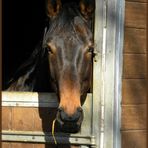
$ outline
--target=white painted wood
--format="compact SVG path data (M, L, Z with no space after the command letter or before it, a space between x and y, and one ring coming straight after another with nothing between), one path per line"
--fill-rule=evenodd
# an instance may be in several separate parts
M113 147L116 148L121 148L121 135L120 131L121 127L121 108L122 90L122 78L123 60L123 53L124 29L124 19L125 5L125 1L123 0L118 0L116 1L117 5L117 12L118 12L116 16L116 37L115 42L116 40L115 49L116 49L115 58L116 59L115 62L115 94L114 111L114 137L113 142L114 140Z
M58 107L58 101L57 97L55 93L45 93L29 92L9 92L3 91L2 94L2 106L6 106L27 107L49 107L54 108ZM90 112L89 114L91 117L91 111L92 95L91 93L88 93L86 99L86 100L83 106L82 107L89 112Z
M45 102L49 102L50 99L50 102L55 102L55 99L57 102L57 97L55 93L45 93L29 92L19 92L21 91L17 92L13 92L3 91L2 94L2 101L11 101L9 102L13 101L16 102L14 101L19 102L28 102L26 101L31 102L39 102L37 101L39 97L42 97L42 100L40 101Z
M122 8L122 12L121 9L121 4L123 4L123 0L106 0L107 4L106 27L106 44L105 59L105 63L104 84L104 91L105 89L104 96L104 144L103 148L120 148L121 146L120 128L121 112L121 108L120 104L121 98L121 87L122 63L123 33L123 5ZM121 33L122 31L122 34L118 34Z
M92 123L92 134L94 137L95 142L96 140L96 147L99 148L100 146L100 140L101 116L101 106L100 108L101 102L101 86L102 80L101 82L102 70L101 64L102 60L102 53L103 35L103 1L101 0L96 0L95 3L96 7L95 12L94 32L94 41L95 47L94 49L95 57L93 60L93 103L92 110L93 108Z
M115 46L116 22L115 18L116 8L115 0L107 0L107 11L106 22L107 20L106 27L106 43L105 60L105 64L104 83L105 90L104 95L104 107L105 105L104 112L104 147L102 148L113 148L113 123L114 109L113 111L114 105L114 81L115 63Z
M51 133L36 132L24 131L2 131L2 141L19 142L26 142L26 143L30 142L37 143L46 143L46 142L50 143L54 143L53 137L52 137ZM56 138L58 144L70 144L68 143L75 144L85 145L92 146L96 144L94 142L93 144L91 139L92 139L91 135L87 135L73 134L69 134L57 133L55 134Z
M11 106L22 107L20 106L25 107L49 107L54 108L58 107L58 103L56 94L52 93L45 93L29 92L4 92L3 90L2 95L2 106Z
M91 96L89 97L87 97L83 106L84 113L83 111L84 115L84 118L81 126L81 130L80 133L84 135L90 135L91 133L91 128L92 122L91 124L92 110L92 95L88 94L89 95ZM81 145L81 148L87 148L90 146L86 145Z

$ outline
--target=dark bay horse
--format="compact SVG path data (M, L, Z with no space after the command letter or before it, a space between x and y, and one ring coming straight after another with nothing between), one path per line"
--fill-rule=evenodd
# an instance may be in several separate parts
M91 25L92 25L92 16L94 8L94 3L90 0L80 0L79 5L72 3L65 3L63 6L61 0L46 0L47 14L49 21L49 25L45 29L45 31L43 39L38 45L30 57L20 68L13 79L11 80L11 84L7 91L39 91L45 81L49 83L57 94L59 99L59 105L56 119L58 123L61 127L62 131L69 132L78 132L81 126L83 118L83 111L81 106L85 99L87 93L90 87L91 81L93 49L93 37ZM46 75L48 78L42 75L45 71L42 69L46 69Z

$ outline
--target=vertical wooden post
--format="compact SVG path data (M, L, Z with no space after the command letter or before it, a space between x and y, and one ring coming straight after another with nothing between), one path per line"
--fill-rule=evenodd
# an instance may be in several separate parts
M122 78L123 60L123 53L124 35L124 19L125 5L125 1L123 0L116 0L116 12L117 10L116 19L116 27L115 50L115 90L114 107L114 120L113 118L114 124L114 129L113 146L115 148L121 148L121 135L120 131L121 125L121 109L122 89Z
M96 0L95 3L95 14L94 31L94 41L95 47L94 49L95 57L93 60L93 100L92 107L93 111L92 118L92 134L94 137L96 143L96 147L99 148L100 146L100 136L101 118L101 106L100 108L101 102L101 86L102 80L101 82L102 73L102 69L101 65L102 61L102 53L103 35L103 1L101 0Z
M104 96L104 107L105 105L104 114L104 148L119 148L121 147L120 136L120 112L121 108L120 104L121 98L121 85L122 65L122 55L123 35L123 15L124 11L123 6L123 0L107 0L106 3L107 9L106 22L106 43L105 60L105 64L104 83L104 87L105 91Z
M94 51L96 55L94 59L93 66L93 104L92 127L92 133L95 137L96 143L97 148L120 148L121 144L120 139L120 120L121 108L120 104L121 98L121 86L122 64L122 58L123 36L124 2L123 0L96 0L95 20L94 35L95 49Z

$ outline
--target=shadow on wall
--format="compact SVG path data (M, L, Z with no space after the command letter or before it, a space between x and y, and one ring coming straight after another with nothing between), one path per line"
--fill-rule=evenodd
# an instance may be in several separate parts
M51 134L52 130L52 125L53 121L56 117L57 109L54 104L54 108L46 107L42 107L42 103L41 99L45 98L44 97L44 94L43 93L39 93L39 106L38 110L39 116L41 120L42 128L43 133L44 131L45 136L45 140L47 143L46 145L45 143L45 148L77 148L80 146L71 145L67 143L71 143L69 141L69 136L71 136L67 133L65 138L64 136L64 140L63 142L68 144L49 144L48 145L49 137L49 131ZM55 133L58 132L59 134L60 130L56 123L55 124ZM53 143L54 143L53 137L52 136Z

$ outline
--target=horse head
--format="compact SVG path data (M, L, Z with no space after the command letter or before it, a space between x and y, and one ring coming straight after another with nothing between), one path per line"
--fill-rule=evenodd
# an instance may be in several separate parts
M94 5L91 1L87 0L80 0L79 6L74 4L74 3L62 5L61 0L46 0L47 11L47 15L49 18L50 25L45 33L43 41L43 47L48 51L48 55L49 67L51 81L55 91L58 95L59 101L59 105L57 115L57 121L61 127L62 130L68 132L76 132L80 129L83 118L83 111L81 106L88 91L90 87L91 81L92 67L93 45L93 36L92 32L91 25L92 14L94 9Z

